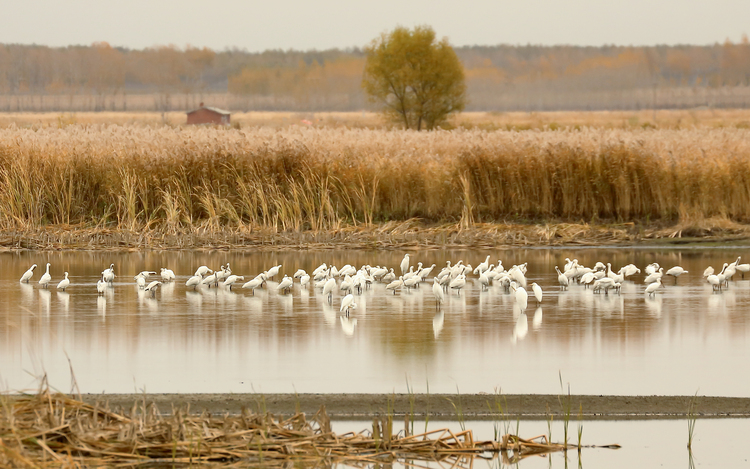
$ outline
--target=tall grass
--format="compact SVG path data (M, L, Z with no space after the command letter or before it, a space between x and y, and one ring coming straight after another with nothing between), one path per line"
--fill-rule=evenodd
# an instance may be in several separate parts
M13 127L0 130L0 229L37 229L54 224L168 232L271 229L276 231L329 230L418 218L428 222L452 222L465 227L477 223L501 221L634 221L668 223L717 217L741 222L750 221L750 130L740 129L624 130L589 129L562 131L497 131L461 130L424 133L385 130L293 128L282 130L73 125L62 128L22 129Z

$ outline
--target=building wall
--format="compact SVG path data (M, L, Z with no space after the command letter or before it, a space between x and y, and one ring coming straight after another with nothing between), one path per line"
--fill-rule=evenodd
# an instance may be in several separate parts
M200 109L187 114L187 124L220 124L228 125L230 122L230 116L217 113L207 109Z

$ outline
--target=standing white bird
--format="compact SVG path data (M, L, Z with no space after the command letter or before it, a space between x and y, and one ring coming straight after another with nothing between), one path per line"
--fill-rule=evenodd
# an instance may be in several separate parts
M481 263L474 269L473 273L476 274L481 274L487 270L488 270L489 266L490 255L487 255L485 261Z
M401 274L402 276L406 274L409 269L410 259L409 260L410 255L409 254L405 254L400 264Z
M195 273L194 276L199 276L203 278L204 277L208 274L213 272L212 270L207 267L208 266L203 265L198 268Z
M134 277L134 281L135 279L137 285L140 289L144 289L146 285L146 277L142 274L144 273L140 273L135 276Z
M293 278L294 278L298 279L305 275L307 275L306 271L303 269L299 269L294 273Z
M109 268L108 268L103 271L102 272L102 276L103 280L107 283L111 283L113 282L115 277L114 268L114 263L112 263Z
M336 287L336 283L335 279L332 277L328 279L324 285L323 290L323 296L327 295L329 304L332 304L332 299L333 291L334 291Z
M674 282L675 286L677 284L677 280L680 275L688 273L689 272L685 270L680 266L676 266L671 268L665 272L665 275L669 275L674 277Z
M663 268L659 267L658 271L654 272L650 274L644 279L644 283L649 284L656 282L656 280L661 280L664 274L663 270L665 270Z
M293 278L289 277L285 275L281 282L277 285L277 290L282 292L283 293L286 291L292 290L291 289L293 285Z
M397 290L401 288L403 285L404 281L402 276L398 279L391 282L385 287L386 291L390 290L394 292L393 293L395 296Z
M706 268L703 273L703 278L706 279L711 275L713 275L715 272L713 267L711 266L710 266Z
M25 283L29 283L29 282L33 275L34 271L34 270L37 266L37 264L33 264L22 276L20 280L20 282Z
M354 301L354 296L351 294L347 294L341 301L340 312L346 312L346 316L349 316L350 309L353 309L357 307L356 303Z
M396 280L396 276L393 268L391 268L388 273L387 273L381 277L381 282L384 283L388 284Z
M100 278L97 282L96 286L97 288L98 295L103 295L106 287L106 282L102 279L104 278Z
M532 290L537 301L537 305L542 303L543 295L543 291L542 289L536 282L532 283Z
M57 286L57 289L59 289L63 291L70 285L70 282L68 278L68 272L64 272L64 279L59 282Z
M650 296L655 296L655 293L658 288L662 286L661 278L657 278L656 281L648 285L645 290L645 293L649 295Z
M185 284L188 287L193 286L195 291L197 288L200 284L202 280L202 276L200 275L194 275L187 280Z
M558 275L558 280L561 290L567 290L569 284L569 280L567 276L564 274L560 272L559 268L555 265L555 269Z
M176 277L174 273L171 269L164 268L162 267L160 271L161 277L164 282L174 281Z
M45 274L43 274L38 283L44 288L47 288L51 280L51 276L49 272L49 271L51 264L47 262L46 266L46 270Z
M444 302L444 294L442 286L439 284L439 280L436 276L433 280L433 285L432 289L433 295L436 301L436 309L440 309L441 306Z
M526 290L521 286L516 287L512 287L515 289L515 298L518 305L522 312L527 308L528 302L528 294Z
M300 277L300 285L301 287L306 289L308 284L309 284L311 279L309 275L305 274Z
M282 265L278 265L271 267L266 273L266 279L271 279L276 275L278 274Z
M460 274L450 282L449 286L451 289L455 289L457 291L457 295L460 296L460 290L464 287L466 283L465 274Z
M228 286L231 292L232 286L239 280L243 280L244 282L244 276L230 275L224 280L223 284L224 286Z
M145 287L144 291L151 292L153 298L154 296L155 298L155 292L157 288L161 285L161 282L157 281L152 281Z
M203 279L201 283L204 284L208 285L210 289L212 284L218 284L218 273L220 272L215 272L210 275L209 275L204 278Z
M261 273L251 280L242 285L242 289L250 289L254 296L254 290L262 285L263 282L265 282L265 274Z

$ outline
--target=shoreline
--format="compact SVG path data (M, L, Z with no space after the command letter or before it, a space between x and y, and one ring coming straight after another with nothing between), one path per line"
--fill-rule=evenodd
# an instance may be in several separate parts
M422 418L456 420L460 419L471 420L547 420L551 414L556 421L564 418L563 406L569 396L529 394L515 395L472 394L299 394L181 394L81 394L82 401L90 404L107 405L112 408L132 409L134 405L155 404L161 413L168 414L179 408L189 407L189 413L240 414L243 408L255 411L267 411L275 414L294 415L298 410L313 416L323 404L329 416L335 420L362 420L393 413L397 418L412 414L418 419ZM580 414L584 420L633 420L707 418L750 418L750 398L705 396L618 396L570 395L570 420L577 420ZM690 403L694 398L697 405L694 416L689 414Z
M211 231L194 230L166 233L159 230L127 230L92 228L78 226L58 225L29 230L0 230L0 252L80 250L104 250L117 251L140 250L237 250L248 249L269 251L283 249L316 250L350 249L367 250L412 249L480 249L510 247L542 248L547 247L667 247L727 245L750 246L750 226L722 220L705 220L699 224L679 224L671 226L643 226L632 223L591 225L584 223L541 223L537 224L497 223L474 224L468 227L459 224L427 225L418 219L371 225L354 225L327 231L280 231L245 227Z

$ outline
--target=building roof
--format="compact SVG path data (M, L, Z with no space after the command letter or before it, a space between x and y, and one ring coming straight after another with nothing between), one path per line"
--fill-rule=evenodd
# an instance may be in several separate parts
M206 106L202 106L202 107L187 112L187 114L190 114L198 111L202 109L205 109L214 112L218 114L227 115L231 115L230 111L225 110L218 108Z

